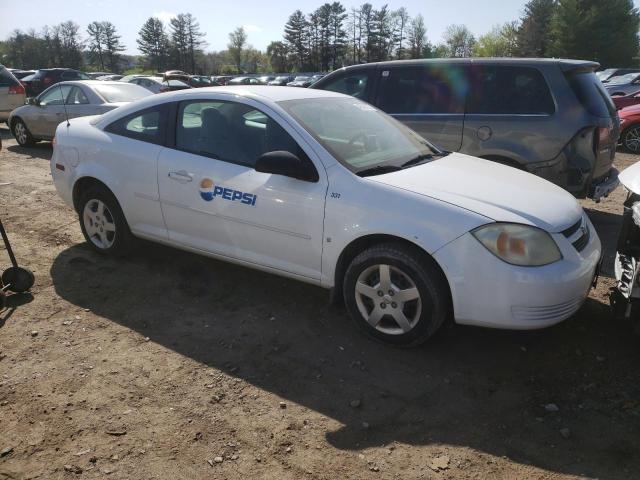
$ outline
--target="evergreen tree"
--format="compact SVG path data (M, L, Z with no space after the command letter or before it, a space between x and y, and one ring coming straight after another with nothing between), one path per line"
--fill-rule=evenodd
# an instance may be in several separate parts
M126 49L121 42L121 38L117 33L115 25L108 21L102 22L102 24L104 43L104 53L106 57L106 64L110 72L119 72L120 53Z
M196 57L202 55L202 48L206 43L203 39L205 35L200 29L200 25L192 14L188 13L183 16L187 34L187 45L188 57L190 65L190 70L194 75L196 72Z
M517 39L519 55L527 57L545 57L550 56L551 39L552 21L554 17L556 9L557 0L531 0L524 6L524 13L518 33ZM573 18L574 22L578 21L578 18Z
M188 70L189 58L189 34L186 14L179 14L170 19L170 49L173 65L180 70Z
M169 41L163 25L162 21L154 17L150 17L144 24L141 29L137 40L138 48L142 54L146 56L148 63L158 71L163 71L167 65L169 50Z
M284 40L290 53L294 69L302 70L307 60L308 47L307 46L308 23L302 11L296 10L289 18L285 26Z
M426 35L426 29L422 15L417 15L410 23L408 32L409 52L409 56L413 59L422 58L424 49L427 44Z
M105 40L104 35L104 31L102 22L94 21L88 25L87 29L89 53L89 56L91 64L98 66L101 71L105 70L103 53Z

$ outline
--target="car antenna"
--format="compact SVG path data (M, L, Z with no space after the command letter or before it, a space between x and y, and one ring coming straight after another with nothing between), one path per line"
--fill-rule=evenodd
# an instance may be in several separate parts
M67 126L68 128L70 125L69 118L66 106L66 100L65 100L62 88L61 82L58 83L58 84L61 94L62 103L65 114L65 115Z

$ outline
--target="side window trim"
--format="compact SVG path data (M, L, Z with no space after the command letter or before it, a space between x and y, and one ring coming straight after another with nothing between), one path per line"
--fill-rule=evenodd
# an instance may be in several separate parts
M141 110L140 110L116 120L105 127L104 131L120 136L152 144L163 146L166 144L167 118L167 104L161 104ZM135 133L131 131L124 131L119 128L119 125L125 124L136 117L158 110L159 110L159 114L160 122L158 126L159 130L159 138L156 138Z

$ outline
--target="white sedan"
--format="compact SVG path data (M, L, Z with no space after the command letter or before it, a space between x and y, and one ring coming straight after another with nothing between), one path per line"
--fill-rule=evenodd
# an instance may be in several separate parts
M128 251L135 236L315 284L333 291L335 298L342 298L355 322L376 338L395 344L414 345L428 339L449 317L462 324L514 329L535 329L561 322L580 308L592 284L601 255L600 241L589 219L572 195L546 181L525 172L461 154L444 152L379 110L352 97L319 90L259 87L204 88L148 97L98 117L74 119L58 126L51 169L55 185L62 198L79 213L80 226L89 245L99 253L117 255Z

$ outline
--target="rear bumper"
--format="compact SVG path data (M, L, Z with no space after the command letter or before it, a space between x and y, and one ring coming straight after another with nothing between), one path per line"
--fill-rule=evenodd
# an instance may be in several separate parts
M598 203L602 197L607 197L620 183L618 176L619 176L619 171L615 168L612 167L606 177L599 179L591 184L587 197Z

